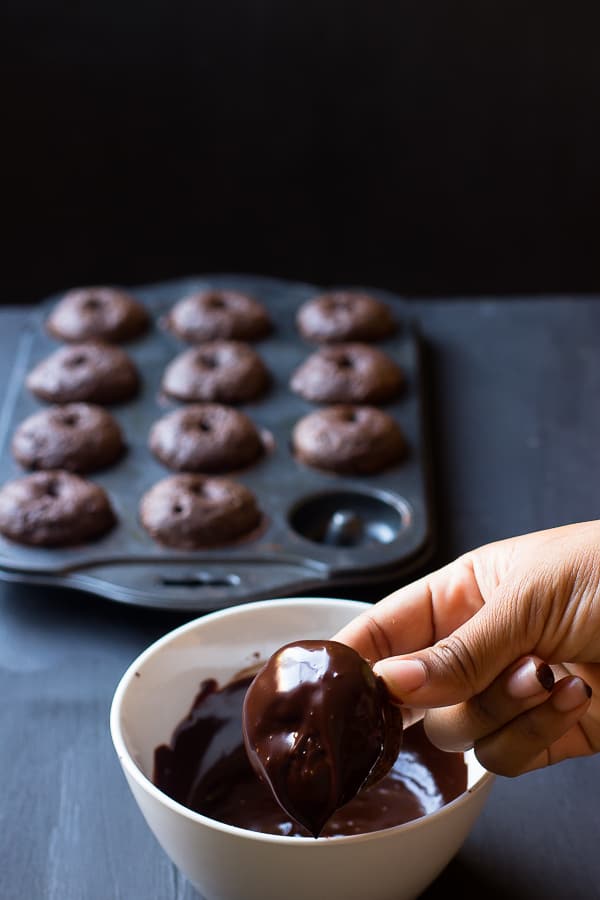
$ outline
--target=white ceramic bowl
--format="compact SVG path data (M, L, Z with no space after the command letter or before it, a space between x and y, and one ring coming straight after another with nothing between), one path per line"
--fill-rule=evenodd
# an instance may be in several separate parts
M213 676L222 685L238 672L256 662L256 651L265 660L286 641L328 637L369 605L353 601L317 598L267 600L238 606L204 616L174 630L150 646L128 668L117 687L111 707L110 724L114 746L130 788L147 823L167 855L207 900L312 900L316 897L338 900L411 900L423 892L459 850L485 803L495 777L481 768L471 753L465 755L468 766L468 790L440 810L403 825L369 834L317 839L267 835L229 826L187 809L158 790L151 782L154 747L169 740L175 726L186 714L202 680Z

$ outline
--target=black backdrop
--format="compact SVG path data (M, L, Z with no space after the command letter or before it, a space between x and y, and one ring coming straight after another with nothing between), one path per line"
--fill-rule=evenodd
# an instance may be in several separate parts
M5 0L2 13L3 157L3 245L1 303L29 302L75 284L106 282L132 284L208 271L244 271L317 281L371 284L419 295L589 291L600 289L600 50L600 6L597 2L517 0L212 0L108 0L104 2Z

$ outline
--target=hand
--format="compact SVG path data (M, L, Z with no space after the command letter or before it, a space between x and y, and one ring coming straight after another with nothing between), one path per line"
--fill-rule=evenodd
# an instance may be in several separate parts
M482 766L500 775L514 776L570 758L589 755L600 750L600 520L542 531L486 545L464 555L443 568L387 596L334 635L370 660L406 713L407 723L422 715L430 740L445 751L473 748Z

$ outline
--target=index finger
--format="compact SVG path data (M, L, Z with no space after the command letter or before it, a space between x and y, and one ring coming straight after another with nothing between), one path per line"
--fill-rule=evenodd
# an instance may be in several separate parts
M470 618L480 609L484 602L474 571L471 556L464 556L432 573L395 591L376 603L345 626L333 638L347 644L372 663L388 657L413 652L429 646L452 632Z

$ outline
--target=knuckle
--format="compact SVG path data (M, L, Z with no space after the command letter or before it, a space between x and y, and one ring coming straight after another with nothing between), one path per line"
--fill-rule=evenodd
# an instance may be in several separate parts
M364 621L365 627L368 634L370 643L374 649L376 659L384 659L392 655L392 646L389 637L384 629L379 623L374 615L366 612Z
M515 726L522 740L533 746L538 747L544 746L547 740L547 736L544 729L538 724L534 709L531 714L525 714L519 717L515 722Z
M503 725L504 721L500 719L493 707L489 704L486 694L479 693L474 695L468 702L468 712L470 718L478 729L488 731L492 728L495 729Z
M470 651L458 634L454 634L436 644L435 653L444 669L450 671L457 682L467 688L472 689L476 684L477 668Z

